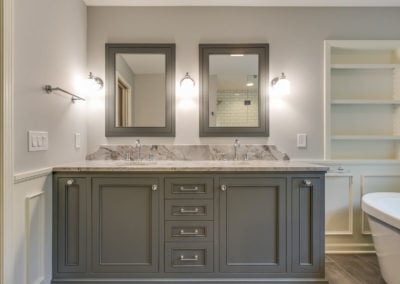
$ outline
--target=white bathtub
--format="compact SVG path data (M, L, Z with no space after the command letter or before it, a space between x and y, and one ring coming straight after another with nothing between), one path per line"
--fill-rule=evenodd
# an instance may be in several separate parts
M383 193L370 193L363 196L362 201L362 209L367 214L379 263L382 275L385 281L389 284L400 284L400 193L395 193L385 192Z

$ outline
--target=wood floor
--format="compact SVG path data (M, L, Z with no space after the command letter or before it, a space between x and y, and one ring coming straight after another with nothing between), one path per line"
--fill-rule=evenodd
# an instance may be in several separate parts
M326 277L329 281L330 284L385 284L385 282L381 276L377 258L375 254L328 254L326 257Z

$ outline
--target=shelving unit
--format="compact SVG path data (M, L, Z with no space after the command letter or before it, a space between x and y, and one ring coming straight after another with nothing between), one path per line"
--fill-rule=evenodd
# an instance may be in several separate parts
M344 41L325 41L325 159L332 160L400 160L400 41Z

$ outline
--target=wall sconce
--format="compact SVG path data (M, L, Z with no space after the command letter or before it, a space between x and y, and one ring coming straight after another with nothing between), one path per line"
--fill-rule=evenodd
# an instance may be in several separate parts
M90 86L92 90L100 90L104 87L104 83L102 79L100 77L94 76L92 72L89 72L88 79Z
M290 81L286 78L285 73L284 75L283 71L280 77L275 77L271 82L272 90L274 94L281 96L289 95L291 91L291 85Z
M186 72L185 76L181 79L180 84L181 87L186 89L190 88L194 88L195 84L195 80L190 76L188 72Z

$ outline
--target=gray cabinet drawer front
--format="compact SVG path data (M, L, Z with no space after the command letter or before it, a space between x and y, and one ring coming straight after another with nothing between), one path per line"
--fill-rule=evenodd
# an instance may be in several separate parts
M165 200L165 219L168 220L213 220L213 200Z
M198 198L213 198L213 179L205 177L190 177L188 178L167 178L165 181L165 196L167 199L176 198L191 198L189 199Z
M189 241L193 242L198 241L208 241L212 242L213 238L213 221L167 221L165 224L165 241Z
M165 272L213 272L213 250L212 243L166 243L165 248Z

